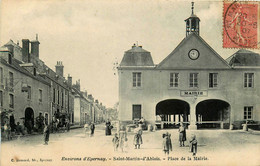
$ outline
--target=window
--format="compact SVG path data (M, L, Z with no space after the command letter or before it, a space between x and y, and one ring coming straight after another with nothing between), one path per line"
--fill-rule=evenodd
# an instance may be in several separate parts
M61 97L62 98L61 101L62 106L64 106L64 92L62 92Z
M217 87L218 83L217 85L217 81L218 73L209 73L209 87L212 88Z
M56 96L55 92L55 88L53 88L53 103L55 103L55 94Z
M132 116L133 119L131 120L134 120L139 119L137 120L141 119L141 105L133 105L132 110L133 108L133 115L132 113L133 117Z
M28 86L28 92L27 99L31 99L31 86Z
M42 102L42 91L43 90L39 89L39 101Z
M4 106L3 105L3 93L4 92L0 91L0 107Z
M57 98L58 100L58 104L60 104L60 91L58 89L57 96L58 94Z
M170 73L170 87L178 87L179 79L179 73Z
M47 113L46 112L44 116L45 124L47 124L48 126L49 122L49 114Z
M245 73L244 76L244 87L253 87L254 77L254 73Z
M244 107L244 120L250 120L254 118L252 118L253 116L253 106L248 106Z
M8 54L8 63L11 64L12 64L12 55L10 54Z
M0 67L0 83L3 84L3 69L4 68Z
M190 87L198 87L198 73L190 73Z
M133 87L141 87L141 73L139 72L134 72L133 75Z
M36 68L33 68L33 74L35 77L37 73L36 72Z
M14 108L14 98L13 94L9 94L9 106L10 108Z
M11 72L9 72L9 83L10 87L13 87L14 85L13 80L14 82L13 73Z

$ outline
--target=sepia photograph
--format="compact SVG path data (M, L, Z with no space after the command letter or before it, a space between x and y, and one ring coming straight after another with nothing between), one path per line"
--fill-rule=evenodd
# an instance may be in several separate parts
M109 165L114 166L129 165L228 165L260 165L260 1L209 0L37 0L0 0L0 103L1 125L0 166L62 166Z

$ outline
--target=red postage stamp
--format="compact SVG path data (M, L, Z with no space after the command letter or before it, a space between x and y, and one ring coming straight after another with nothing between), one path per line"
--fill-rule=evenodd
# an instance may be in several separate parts
M260 4L260 2L246 1L224 1L223 12L223 48L260 48L260 36L259 38L260 33L259 28L260 14L259 10Z

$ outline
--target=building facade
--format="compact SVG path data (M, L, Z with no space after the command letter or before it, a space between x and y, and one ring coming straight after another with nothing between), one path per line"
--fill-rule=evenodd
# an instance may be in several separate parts
M0 48L0 61L1 59L0 68L0 100L1 118L5 121L1 124L10 123L10 125L14 125L14 123L20 122L20 124L24 124L26 126L30 123L34 125L36 117L41 113L45 116L47 121L49 120L50 111L49 94L50 83L45 80L39 75L37 71L37 67L33 63L20 61L15 58L21 56L21 52L13 50L22 50L22 48L17 45L10 40L7 44Z
M0 48L0 102L1 120L5 123L9 123L11 124L19 122L27 127L29 123L33 129L35 126L36 118L41 112L44 117L47 124L51 124L58 118L61 126L65 124L66 119L68 119L72 125L82 125L86 123L90 123L92 120L99 119L91 116L95 116L95 112L100 112L93 106L98 104L94 102L94 98L86 92L80 91L80 83L78 80L74 86L72 83L72 77L69 75L66 80L64 76L64 67L61 61L58 61L55 67L55 71L46 65L39 57L39 45L40 43L36 36L36 40L31 41L27 39L22 39L22 47L15 43L11 40L6 44Z
M150 52L145 50L140 46L134 45L131 50L126 51L118 68L119 82L119 120L123 123L130 123L143 117L149 124L160 124L160 127L172 127L180 122L187 123L190 129L195 129L205 127L215 127L228 128L232 127L239 128L247 121L253 121L258 125L260 122L260 91L258 84L260 80L260 55L250 51L244 50L240 50L225 60L205 42L199 34L199 26L200 20L193 12L193 6L191 17L185 20L186 24L186 36L181 42L163 61L156 65L153 62Z

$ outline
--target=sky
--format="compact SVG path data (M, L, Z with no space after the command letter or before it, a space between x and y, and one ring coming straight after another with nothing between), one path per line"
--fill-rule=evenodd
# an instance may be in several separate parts
M11 39L15 42L25 39L34 40L37 33L40 44L40 58L47 65L54 70L57 61L62 61L64 66L64 77L70 74L73 78L73 83L80 78L81 90L85 90L101 102L107 107L113 107L118 100L118 80L117 71L113 69L115 61L120 63L125 51L129 50L134 43L142 45L144 49L150 51L153 58L154 63L158 64L172 52L185 36L185 24L184 20L191 15L191 1L175 0L2 0L0 11L0 45L3 45ZM239 49L226 49L222 48L222 17L223 3L221 0L217 1L202 0L200 1L195 1L195 7L194 12L201 19L200 30L200 35L216 52L225 59L235 53ZM260 52L259 50L252 50L255 52Z

